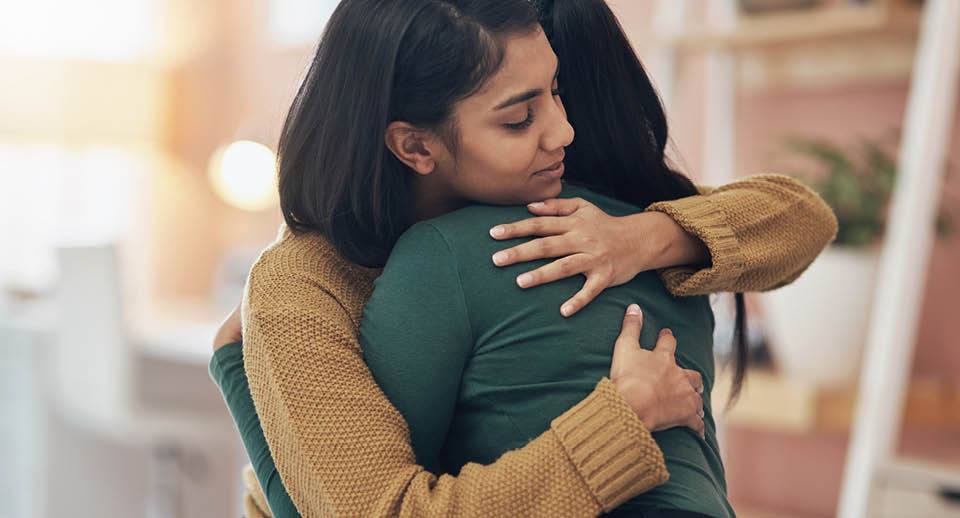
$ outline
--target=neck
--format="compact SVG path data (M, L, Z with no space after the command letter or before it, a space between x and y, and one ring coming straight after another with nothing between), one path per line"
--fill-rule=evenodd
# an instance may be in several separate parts
M410 215L413 222L417 222L434 218L468 205L464 200L452 195L450 191L429 178L416 176L413 186L413 204Z

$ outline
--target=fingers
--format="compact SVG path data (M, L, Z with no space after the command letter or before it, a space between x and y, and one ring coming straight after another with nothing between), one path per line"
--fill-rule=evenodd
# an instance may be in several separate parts
M698 394L692 394L689 399L690 403L690 415L685 424L692 429L703 439L705 436L704 418L705 414L703 407L703 402L702 397Z
M697 434L701 439L705 439L705 426L704 421L702 416L697 416L695 415L687 422L687 426L697 433Z
M517 284L522 288L530 288L576 275L584 272L588 266L586 257L583 253L570 256L564 257L534 270L523 274L517 277Z
M696 407L697 425L694 429L699 435L701 439L705 438L705 431L704 420L705 414L702 397L697 393L695 400Z
M639 338L644 316L638 304L631 304L627 309L622 324L620 334L615 342L610 371L610 379L615 380L626 375L637 366L635 355L650 354L639 347ZM652 396L648 391L646 397Z
M213 349L215 351L228 344L243 340L242 339L241 305L238 305L225 319L221 324L214 338Z
M538 217L536 218L530 218L513 223L498 225L494 227L490 230L490 234L494 239L501 240L520 237L537 236L546 236L562 234L568 231L572 223L568 220L562 217Z
M561 314L565 317L569 317L573 315L588 304L607 287L608 283L604 281L600 275L590 275L587 279L582 289L579 291L570 299L561 306ZM639 340L639 333L636 338Z
M530 212L539 216L567 216L577 211L581 204L584 200L579 198L565 199L559 199L555 198L546 200L542 202L532 203L527 206Z
M559 257L575 252L574 248L565 236L550 236L532 240L508 249L499 251L492 256L493 263L500 267L540 259Z
M696 390L698 394L703 394L704 387L701 374L697 371L694 370L684 369L684 373L688 378L692 387Z
M672 356L675 355L677 344L676 339L669 328L663 328L660 332L657 342L654 349L655 352L663 352L668 353Z
M622 344L630 345L632 348L639 349L639 339L643 321L643 314L638 304L631 304L627 309L622 324L621 331L616 341L614 356Z

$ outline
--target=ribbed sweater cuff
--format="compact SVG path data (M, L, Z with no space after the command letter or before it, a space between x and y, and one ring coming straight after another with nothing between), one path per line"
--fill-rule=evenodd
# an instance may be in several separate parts
M565 451L604 511L608 512L634 496L666 482L668 474L662 453L650 433L621 396L609 379L604 378L587 398L554 420L551 425Z
M700 238L709 250L711 257L711 267L699 269L688 267L680 267L661 269L659 273L667 288L676 296L698 295L727 290L722 289L735 284L743 271L745 259L736 234L728 223L722 207L718 201L702 195L651 204L646 210L666 213L687 232Z

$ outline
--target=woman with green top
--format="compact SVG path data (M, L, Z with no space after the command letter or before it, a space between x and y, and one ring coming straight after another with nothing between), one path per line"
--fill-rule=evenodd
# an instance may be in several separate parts
M289 229L252 270L245 306L245 367L270 452L265 452L254 415L237 419L274 511L283 488L268 461L271 457L302 514L374 514L361 492L388 501L387 515L430 509L441 514L488 514L514 509L519 514L546 515L554 498L578 515L608 510L647 487L594 466L618 466L615 458L634 455L628 439L646 430L604 420L590 424L603 383L623 308L636 301L644 305L648 323L639 342L649 348L661 328L672 327L680 338L677 361L700 373L708 390L712 385L711 314L702 298L673 299L652 269L691 264L663 272L663 281L677 294L712 288L770 288L796 277L831 237L832 218L816 197L782 177L770 177L701 198L688 180L665 165L666 124L653 89L603 1L559 2L550 21L560 64L534 18L502 14L523 12L523 2L404 2L404 7L421 9L396 26L385 14L395 2L344 1L334 16L280 139L281 200ZM380 266L394 252L363 318L362 333L367 359L385 390L409 422L417 458L436 471L458 472L459 487L449 475L425 484L436 490L430 507L416 507L418 482L393 486L391 470L362 464L391 454L378 435L396 422L368 420L357 449L337 435L323 435L335 414L358 424L370 400L333 391L355 358L331 366L326 350L304 345L346 337L350 331L333 326L328 296L337 300L345 323L358 321L357 306L370 292L348 289L380 272L344 264ZM674 417L697 415L693 429L666 430L659 438L674 480L621 512L729 513L706 392L706 408L679 410ZM364 35L410 43L389 56L396 64L363 67L355 99L330 97L358 78L333 74L353 58L326 54L337 36L358 48L372 46ZM530 211L554 216L507 226L496 238L519 237L532 228L544 239L517 243L505 260L491 258L501 247L486 230L522 218L525 210L507 206L558 197ZM468 54L451 39L421 33L426 12L451 14L449 21L481 52ZM538 475L509 481L517 489L492 482L502 466L529 466L552 450L568 460L527 471ZM663 388L639 378L617 377L617 390L639 415L633 395ZM557 73L569 91L571 120L594 146L577 147L557 90ZM235 409L243 379L218 367L210 366ZM560 261L542 264L529 283L512 262L561 256ZM586 274L587 288L562 317L556 308L578 287L572 275ZM342 259L304 260L308 245L335 252ZM653 431L687 422L650 416L643 422ZM381 100L363 97L383 75L388 85ZM644 223L653 231L649 249L637 244ZM559 492L545 468L574 484ZM354 405L352 415L330 411L341 401ZM770 210L761 216L738 210L748 204ZM702 388L698 376L690 376L687 391ZM594 497L595 509L568 494ZM493 462L486 470L463 464L470 461ZM677 219L657 228L664 212ZM659 339L669 349L673 340L666 332ZM601 289L611 287L596 301L583 308ZM789 235L797 223L810 232ZM408 480L431 480L415 471ZM561 278L534 291L526 288Z

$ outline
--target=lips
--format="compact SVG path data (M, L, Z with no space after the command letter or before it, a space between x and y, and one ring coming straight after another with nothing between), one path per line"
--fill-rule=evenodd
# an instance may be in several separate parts
M549 167L536 172L534 176L551 179L553 180L558 179L562 177L564 173L564 165L562 161L555 163Z
M546 168L539 170L534 174L556 172L563 164L562 159L552 164Z

